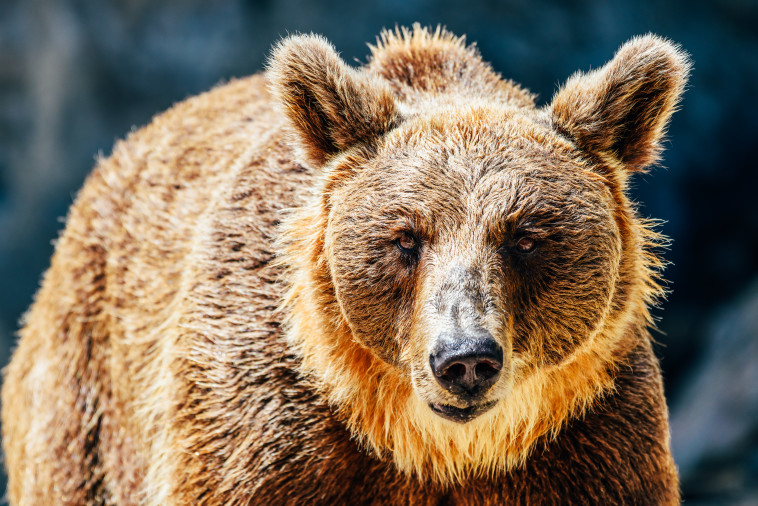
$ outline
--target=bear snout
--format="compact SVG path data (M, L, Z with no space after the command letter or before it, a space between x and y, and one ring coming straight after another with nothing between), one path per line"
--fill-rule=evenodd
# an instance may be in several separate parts
M473 329L457 329L453 332L443 333L439 336L429 358L431 369L436 380L444 389L468 401L480 398L495 384L499 377L503 364L503 349L487 330L478 327Z

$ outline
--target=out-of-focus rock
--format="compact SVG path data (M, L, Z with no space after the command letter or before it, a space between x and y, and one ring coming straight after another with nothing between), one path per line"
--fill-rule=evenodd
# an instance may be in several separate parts
M689 504L758 504L758 279L746 294L717 317L699 361L690 372L690 380L673 404L671 414L672 446Z

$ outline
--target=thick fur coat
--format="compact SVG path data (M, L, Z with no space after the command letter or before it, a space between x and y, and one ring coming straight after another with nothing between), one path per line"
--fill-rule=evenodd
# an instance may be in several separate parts
M657 162L664 129L682 94L688 70L687 58L672 44L653 35L632 39L601 69L571 77L546 107L536 107L531 94L493 72L473 48L443 30L414 29L383 33L365 67L349 68L326 41L316 36L292 36L275 47L267 73L234 81L177 105L115 147L111 156L100 161L77 197L6 374L2 395L3 443L11 504L676 504L679 496L659 367L650 347L648 307L659 297L657 237L626 197L628 176ZM476 363L492 380L469 397L444 382L454 368L437 371L432 350L473 340L472 333L484 334L502 354Z

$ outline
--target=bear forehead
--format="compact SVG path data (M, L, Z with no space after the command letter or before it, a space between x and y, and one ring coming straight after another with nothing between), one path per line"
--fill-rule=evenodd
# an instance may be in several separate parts
M496 224L508 216L545 218L548 214L555 218L565 215L601 215L607 218L607 211L614 207L608 182L583 159L572 143L554 131L540 111L503 107L470 106L442 110L409 119L384 139L375 154L340 196L344 204L366 214L379 211L388 218L410 215L425 221L463 222L473 218Z
M539 110L521 108L469 106L444 109L409 119L386 137L379 147L374 165L398 183L406 182L403 176L411 178L423 177L445 179L462 189L470 189L486 180L494 181L515 177L554 178L569 180L584 175L597 179L591 174L584 174L587 165L571 142L559 134L551 127L548 117Z

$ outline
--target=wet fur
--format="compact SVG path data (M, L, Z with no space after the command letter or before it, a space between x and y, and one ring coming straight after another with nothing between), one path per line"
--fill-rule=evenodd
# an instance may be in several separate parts
M658 366L650 348L648 308L660 294L655 234L624 195L629 173L657 161L664 129L682 93L688 61L672 44L651 35L628 42L605 68L569 79L550 105L536 110L531 94L496 75L464 41L444 31L417 28L383 33L364 69L350 69L324 40L310 35L288 38L275 49L268 74L233 82L178 105L120 144L95 169L71 210L45 280L28 315L3 388L3 438L12 504L64 503L69 504L406 503L429 504L677 503L679 486L669 449L667 415ZM511 368L491 394L501 399L493 410L462 426L433 415L420 396L443 396L422 368L430 328L444 324L438 308L417 302L467 287L448 280L445 261L464 257L475 267L467 281L484 302L470 316L499 334ZM436 247L413 274L401 274L397 263L374 270L378 251L360 241L345 241L364 230L381 231L396 204L360 193L385 184L379 162L409 163L434 183L442 172L452 179L425 192L428 215L413 206L419 195L402 204ZM587 278L552 279L537 308L529 304L528 290L489 244L508 236L525 210L563 215L563 240ZM502 201L467 204L477 188L504 192L493 168L505 163L525 168L511 207ZM366 201L380 210L365 225L343 226ZM555 198L528 199L529 195L549 195L550 181L557 182ZM501 223L487 230L458 224ZM365 293L361 278L376 280ZM539 186L522 186L532 176ZM403 184L401 173L388 184Z

